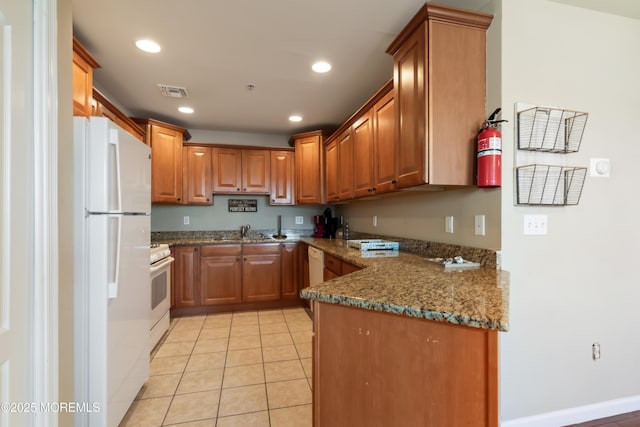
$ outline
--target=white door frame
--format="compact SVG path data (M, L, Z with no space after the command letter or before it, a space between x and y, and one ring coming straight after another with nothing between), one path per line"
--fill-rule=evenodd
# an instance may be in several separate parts
M33 377L31 384L34 402L58 403L58 225L58 120L57 107L58 103L57 18L57 0L32 0L34 17L34 80L33 175L34 183L33 201L34 211L34 227L32 239L33 257L32 351ZM58 414L53 411L36 411L31 422L33 426L54 427L58 426Z

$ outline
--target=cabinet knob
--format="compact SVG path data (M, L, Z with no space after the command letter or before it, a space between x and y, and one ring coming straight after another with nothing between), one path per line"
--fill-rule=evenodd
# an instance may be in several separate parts
M177 198L176 201L179 201L177 202L181 201L181 198Z
M395 179L394 179L390 182L393 184L397 184L397 180Z
M374 190L371 188L370 188L366 191L371 192Z
M243 191L245 191L246 193L247 189L245 187Z
M240 191L240 188L237 188L237 191Z
M375 192L376 190L375 186L374 188L373 186L372 191Z
M206 201L209 202L210 200L211 199L207 198Z

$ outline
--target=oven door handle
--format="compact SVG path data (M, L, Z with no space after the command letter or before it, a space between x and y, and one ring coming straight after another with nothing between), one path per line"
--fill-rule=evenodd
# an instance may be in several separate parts
M167 266L173 262L174 262L174 258L170 256L166 258L165 258L159 262L154 264L151 266L150 273L153 274L159 271Z

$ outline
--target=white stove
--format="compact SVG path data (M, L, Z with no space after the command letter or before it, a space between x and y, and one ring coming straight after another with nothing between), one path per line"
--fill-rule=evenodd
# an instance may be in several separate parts
M166 244L152 244L150 250L151 305L150 328L150 350L154 348L169 328L170 320L170 316L169 312L171 303L171 265L175 259L169 255L171 255L170 247Z

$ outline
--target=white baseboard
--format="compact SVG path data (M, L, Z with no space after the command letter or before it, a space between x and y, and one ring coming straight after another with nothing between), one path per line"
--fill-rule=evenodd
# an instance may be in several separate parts
M640 410L640 395L618 399L572 408L521 418L503 421L499 422L501 427L559 427L617 415L629 412Z

